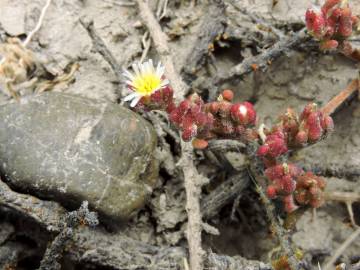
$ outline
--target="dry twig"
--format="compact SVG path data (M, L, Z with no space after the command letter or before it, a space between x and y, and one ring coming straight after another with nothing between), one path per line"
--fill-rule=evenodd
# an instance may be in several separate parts
M334 254L324 267L321 268L324 270L328 270L333 269L333 265L336 261L338 257L340 257L343 252L360 236L360 227L359 227L352 233L340 247L336 250Z
M49 8L50 4L51 4L51 0L47 0L47 1L43 8L42 8L40 16L36 25L34 29L29 33L27 37L23 43L23 46L26 47L29 43L34 35L38 32L41 27L42 24L48 8Z
M189 83L191 78L198 68L203 65L209 53L209 48L213 47L213 41L220 39L224 32L226 23L225 17L223 15L225 11L225 3L221 0L211 0L205 13L202 19L199 29L198 33L195 34L197 38L194 44L191 48L190 53L187 58L185 62L186 64L183 68L183 72Z
M71 212L67 213L65 217L65 224L61 225L63 227L61 231L56 237L51 244L47 249L42 260L40 264L39 270L58 270L62 268L58 261L62 256L63 251L65 246L74 235L74 230L80 225L84 225L95 226L99 224L96 212L90 212L88 208L88 202L84 201L78 210Z
M305 28L295 34L284 38L280 40L270 48L266 50L260 54L253 57L249 57L239 64L231 68L230 71L215 78L214 83L215 85L219 85L228 81L236 77L240 77L254 70L254 65L258 68L263 69L267 67L272 61L288 50L297 46L310 39L310 36L306 34Z
M165 75L170 81L174 90L175 99L178 101L182 99L187 92L187 87L184 83L175 69L171 53L167 43L168 36L162 31L161 27L149 7L147 3L143 0L137 0L138 6L139 6L140 14L148 29L152 38L157 51L165 68Z
M240 151L245 149L246 147L247 146L243 143L236 140L227 139L219 140L213 140L209 142L208 149L214 151L228 152L229 151L240 152Z
M109 50L102 39L100 37L95 30L93 21L88 22L84 22L86 21L80 19L80 22L82 26L86 29L89 35L92 40L95 50L101 55L103 56L103 57L111 67L113 70L118 80L120 81L122 77L122 69L116 59L113 55Z
M285 36L283 32L261 18L255 14L254 14L250 12L239 3L238 1L230 0L229 3L242 13L248 16L253 22L257 24L257 26L261 26L261 28L265 28L265 30L272 33L278 37L276 38L284 38Z
M13 191L0 179L0 206L8 208L33 220L39 224L44 227L49 231L53 231L58 232L60 231L59 225L59 221L66 212L63 208L56 203L51 201L44 201L32 196L17 193Z
M27 36L24 42L22 42L17 38L8 39L7 43L0 44L0 52L3 57L0 62L0 82L1 88L7 95L19 100L20 95L18 94L21 90L30 89L38 93L52 89L57 86L69 83L73 80L75 71L77 70L78 66L77 64L72 65L71 70L68 74L62 74L52 80L42 80L39 84L39 75L42 71L40 63L36 58L32 51L26 48L35 34L40 30L47 11L51 3L51 0L47 0L43 8L42 8L40 16L35 27Z
M186 208L188 215L188 225L186 234L189 246L190 260L190 266L192 270L199 270L203 269L203 258L204 252L201 246L201 242L202 220L200 206L201 187L204 182L204 178L198 173L194 163L194 157L192 145L186 142L181 142L182 156L178 164L182 166L184 177L184 184L186 192ZM187 87L176 70L170 50L168 46L166 34L162 31L161 27L149 7L146 1L142 0L137 0L138 5L141 17L148 29L153 40L156 49L165 68L165 75L171 82L174 92L175 100L178 102L182 100L187 91Z
M320 175L328 177L333 177L351 179L355 179L359 177L360 175L360 169L358 168L354 168L353 166L343 165L345 166L340 166L336 164L329 164L324 166L324 164L320 164L320 162L315 163L315 162L311 164L309 164L308 169L313 171Z
M262 177L258 175L258 174L254 168L254 163L248 171L250 176L253 180L257 186L257 191L263 203L265 210L270 222L273 229L278 238L283 251L287 256L288 262L291 270L296 270L300 269L300 265L296 257L292 247L288 236L284 229L279 223L274 213L274 206L266 195L261 184L263 181Z
M326 192L325 195L325 200L330 201L337 201L345 203L350 218L351 224L355 227L359 227L356 223L354 218L354 214L352 208L352 204L355 202L360 202L360 195L359 193L351 192L344 192L335 191L331 192Z
M202 201L201 207L204 219L208 219L213 217L218 214L220 209L228 203L235 199L248 185L250 181L247 171L244 171L230 177L226 181L221 184L208 195Z
M146 58L151 46L151 39L149 35L149 31L147 31L143 34L142 39L142 44L144 48L140 59L140 63L142 63L145 59ZM166 14L168 2L168 0L160 0L162 1L158 1L157 5L156 16L156 17L159 22Z
M129 238L119 233L109 233L99 227L92 229L85 227L80 227L69 241L69 249L67 250L72 260L86 264L102 266L117 270L130 269L159 270L182 269L183 265L183 260L187 253L185 249L181 247L175 247L163 248L146 244ZM41 226L52 232L61 232L62 228L61 223L67 211L55 202L46 202L30 195L20 194L11 190L4 182L0 181L0 208L5 207L19 213L25 218L31 219ZM240 257L231 257L210 253L206 255L205 266L209 269L223 270L234 269L263 270L269 270L271 267L262 263L254 261L250 261Z

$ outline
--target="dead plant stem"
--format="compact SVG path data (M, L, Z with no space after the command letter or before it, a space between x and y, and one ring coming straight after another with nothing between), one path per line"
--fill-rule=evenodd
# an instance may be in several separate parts
M202 187L203 177L199 175L194 163L194 157L192 145L187 142L181 142L182 156L178 164L182 167L184 178L184 184L186 192L186 208L188 215L188 225L186 234L188 242L190 258L189 259L191 270L199 270L203 269L203 258L204 252L201 246L202 219L200 207L201 185ZM174 90L174 95L177 102L181 101L187 92L187 87L178 73L175 68L172 55L168 46L166 34L162 30L157 20L148 5L147 1L141 0L137 0L138 5L141 17L148 29L153 40L153 43L165 68L165 75L170 81Z
M27 37L23 43L24 47L26 47L29 43L34 35L38 32L41 27L42 24L48 8L49 8L50 5L52 0L47 0L47 1L41 11L41 13L37 23L34 29L29 33Z
M39 30L41 27L45 16L48 8L50 5L52 0L47 0L47 1L42 9L40 16L37 23L35 27L28 35L25 40L22 44L25 48L27 46L33 37ZM2 65L5 61L6 60L4 56L0 61L0 65Z
M251 168L248 169L249 175L254 181L257 186L257 191L265 208L266 213L271 224L271 226L278 238L280 243L280 245L283 251L287 256L289 265L291 270L297 270L301 269L300 265L296 257L287 234L284 229L279 223L274 213L274 207L272 203L266 195L263 189L262 184L262 180L260 175L259 180L255 169Z
M118 63L115 57L111 52L106 46L105 43L97 33L95 29L93 21L87 22L84 21L80 19L81 24L85 29L88 33L91 39L92 39L93 45L95 49L98 53L102 55L106 62L110 65L116 76L119 81L120 81L122 77L121 64Z
M360 227L358 227L346 240L335 252L331 259L328 262L322 269L324 270L328 270L333 269L333 265L336 261L338 257L340 257L343 252L360 236Z

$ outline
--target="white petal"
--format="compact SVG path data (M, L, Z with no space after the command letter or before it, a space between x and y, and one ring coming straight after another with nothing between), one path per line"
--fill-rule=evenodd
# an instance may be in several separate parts
M132 86L133 86L133 81L127 80L126 79L125 84Z
M137 77L138 76L140 75L140 71L138 66L135 62L133 65L132 63L132 68L134 71Z
M149 63L148 61L147 61L143 63L142 66L142 71L141 69L142 73L143 74L147 73L147 71Z
M156 71L159 70L159 69L162 65L160 61L159 60L157 67L156 66Z
M139 69L141 74L144 74L145 72L145 70L146 62L142 62L144 63L139 64Z
M129 72L128 70L124 69L123 73L123 77L124 76L131 80L134 80L134 75Z
M163 76L165 68L162 66L160 62L159 62L157 67L156 69L156 73L159 78L161 78Z
M167 79L164 80L163 79L160 85L160 87L164 87L169 84L169 80Z
M155 72L153 63L152 59L149 59L149 73L150 71L153 75L155 73L154 70Z
M136 97L140 95L139 94L135 92L132 93L123 98L124 101L128 101L132 100Z
M141 76L143 74L144 64L139 62L138 63L138 69L140 73Z
M143 96L138 96L134 98L130 104L130 107L135 107L142 97Z
M151 72L152 60L150 59L151 60L147 61L145 68L145 73L147 74L151 74Z

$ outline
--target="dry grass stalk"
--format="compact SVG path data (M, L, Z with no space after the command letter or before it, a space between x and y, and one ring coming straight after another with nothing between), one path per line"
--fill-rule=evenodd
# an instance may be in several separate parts
M359 193L351 192L346 192L332 191L334 192L329 192L325 193L325 200L330 201L336 201L345 203L350 219L351 223L354 227L358 227L358 226L355 221L352 205L355 202L360 202L360 195Z
M4 93L18 100L19 96L16 90L17 86L29 80L30 76L34 71L36 69L37 63L33 54L30 50L26 49L19 39L15 38L10 38L8 42L0 45L0 53L3 57L0 66L0 86Z

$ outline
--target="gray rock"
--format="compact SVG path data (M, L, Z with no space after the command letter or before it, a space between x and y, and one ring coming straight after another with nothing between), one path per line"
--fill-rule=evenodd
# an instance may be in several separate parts
M4 1L0 1L0 24L9 35L14 36L18 36L25 33L25 22L26 10L24 4L18 1L6 0L2 0Z
M14 233L15 229L12 225L12 224L5 222L0 222L0 246Z
M51 92L25 99L18 103L8 104L0 107L0 170L10 185L20 190L34 194L40 197L57 201L71 208L77 208L82 200L89 200L90 206L106 216L122 220L127 218L144 204L147 196L151 191L156 182L158 173L157 164L153 156L153 151L156 145L156 137L152 126L136 114L127 109L115 104L101 102L76 96Z

